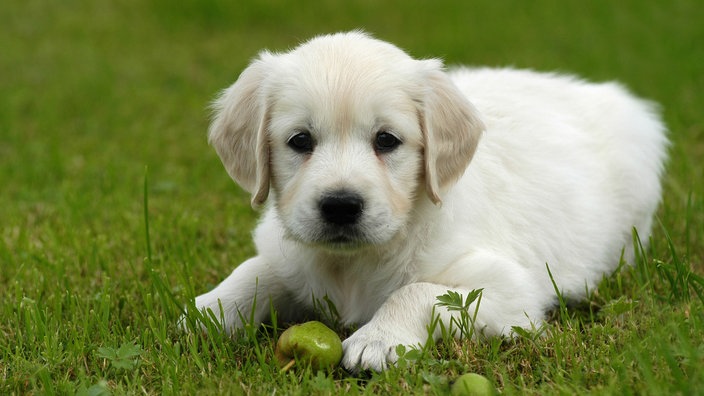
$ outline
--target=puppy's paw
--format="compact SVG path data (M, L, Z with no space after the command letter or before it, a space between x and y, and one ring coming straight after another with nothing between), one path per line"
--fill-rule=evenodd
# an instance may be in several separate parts
M184 333L199 332L207 332L207 327L204 322L206 313L202 311L195 313L191 313L185 308L185 313L180 316L177 322L177 327L179 331Z
M207 327L204 322L210 314L205 309L201 310L197 309L192 312L186 306L184 309L184 314L180 315L177 322L177 327L181 332L185 333L198 332L200 331L207 332Z
M365 370L370 370L379 372L385 370L389 365L393 365L399 359L396 351L397 345L412 346L417 346L420 340L408 336L400 333L389 331L388 327L380 326L372 322L362 327L343 342L343 358L341 364L345 369L352 373L358 373Z
M184 308L184 314L180 316L177 325L182 332L201 331L207 332L209 327L225 331L229 333L231 329L238 326L237 316L230 311L228 311L220 299L209 295L201 295L196 298L193 306Z

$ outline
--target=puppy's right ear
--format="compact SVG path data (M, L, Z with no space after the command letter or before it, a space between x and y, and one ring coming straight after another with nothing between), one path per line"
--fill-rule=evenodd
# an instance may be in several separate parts
M268 107L261 88L268 70L267 63L260 57L252 62L241 74L235 83L223 91L213 104L214 115L209 128L209 141L218 154L229 175L246 190L252 194L251 205L257 207L267 199L270 184L269 155L269 146L267 133Z
M476 108L469 102L465 96L454 84L443 70L442 63L436 60L426 60L422 63L425 67L425 80L427 87L427 91L422 101L423 107L420 113L420 122L425 144L424 150L426 189L431 200L436 204L441 203L441 192L460 178L464 173L474 154L485 127Z

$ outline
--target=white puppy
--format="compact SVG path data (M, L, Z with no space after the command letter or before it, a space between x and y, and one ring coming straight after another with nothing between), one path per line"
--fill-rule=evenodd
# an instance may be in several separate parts
M238 266L217 288L196 298L195 306L214 311L228 332L243 325L240 317L266 321L273 303L281 321L300 320L313 309L313 298L328 297L335 305L343 323L362 326L344 342L343 366L351 370L367 369L380 370L396 360L396 345L417 345L428 339L427 329L437 297L452 289L465 295L473 289L483 288L475 329L487 335L510 334L512 326L528 327L541 321L557 299L546 265L566 298L579 298L617 267L624 248L630 258L632 227L636 227L645 243L661 193L660 181L667 144L663 126L649 103L636 99L617 84L591 84L568 77L507 69L461 69L445 72L440 60L415 60L396 47L358 32L317 37L286 53L262 52L217 100L209 137L231 177L251 193L254 206L267 202L266 211L253 237L259 254ZM450 316L443 308L436 309L447 326Z

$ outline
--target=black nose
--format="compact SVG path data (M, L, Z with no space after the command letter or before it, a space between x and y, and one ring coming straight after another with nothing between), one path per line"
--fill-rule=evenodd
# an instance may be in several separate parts
M319 202L319 209L324 220L328 223L336 225L351 225L357 222L362 213L364 201L360 195L346 191L339 191L324 195Z

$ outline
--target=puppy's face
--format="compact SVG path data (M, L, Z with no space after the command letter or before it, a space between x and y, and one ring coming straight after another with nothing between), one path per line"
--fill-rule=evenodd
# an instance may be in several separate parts
M388 242L405 227L416 201L426 195L434 202L439 204L441 191L448 187L463 173L473 154L483 126L471 105L444 74L441 63L435 60L417 61L393 45L353 32L316 38L285 54L263 52L217 100L209 137L230 175L253 195L252 202L257 205L266 201L270 191L278 214L288 236L300 242L336 250L348 250Z
M297 71L277 87L271 102L268 125L270 151L271 183L278 212L289 236L302 242L338 249L349 249L371 244L379 244L389 241L406 222L418 192L423 170L423 144L416 104L395 81L382 81L363 75L369 70L360 62L345 62L346 68L336 68L326 64L310 65Z

